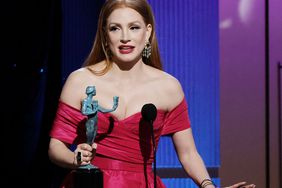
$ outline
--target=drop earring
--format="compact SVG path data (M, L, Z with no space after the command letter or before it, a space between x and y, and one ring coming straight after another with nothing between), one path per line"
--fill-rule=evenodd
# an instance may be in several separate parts
M147 58L148 59L151 55L151 44L148 42L146 42L145 46L142 53L142 56Z

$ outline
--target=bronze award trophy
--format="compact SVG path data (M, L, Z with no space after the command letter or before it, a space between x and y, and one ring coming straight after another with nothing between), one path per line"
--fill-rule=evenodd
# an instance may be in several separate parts
M92 146L94 142L97 132L98 111L99 112L106 113L114 111L117 108L118 104L118 99L120 99L116 96L113 97L113 104L114 102L112 109L105 109L98 105L98 101L91 98L96 95L96 91L95 86L87 86L86 91L87 96L82 102L82 106L81 111L83 115L87 115L88 118L85 124L86 128L86 133L87 143ZM82 166L75 170L74 177L74 188L103 188L103 176L102 171L98 168L100 167L95 166L90 163L90 164ZM79 155L78 158L80 157Z

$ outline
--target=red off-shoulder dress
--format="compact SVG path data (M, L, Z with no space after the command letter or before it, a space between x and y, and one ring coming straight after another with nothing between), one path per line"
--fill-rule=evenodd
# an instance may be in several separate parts
M92 161L92 163L100 168L103 172L104 188L154 188L154 175L152 170L153 154L149 124L142 120L141 112L136 113L122 120L118 119L110 113L102 113L98 112L98 131L95 141L97 145L96 155ZM69 144L76 144L85 142L85 123L87 119L79 110L61 101L59 101L56 117L54 123L50 132L50 136ZM155 137L157 145L161 135L166 135L190 128L190 122L188 114L187 102L183 99L174 109L169 112L161 110L157 110L157 117L153 124ZM70 172L62 183L62 188L72 188L72 173ZM166 188L159 177L157 177L157 188Z

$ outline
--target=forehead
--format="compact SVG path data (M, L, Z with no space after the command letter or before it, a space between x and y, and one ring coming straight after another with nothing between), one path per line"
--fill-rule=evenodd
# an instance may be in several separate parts
M138 21L142 23L144 23L143 17L135 10L131 8L127 7L123 7L125 8L119 8L114 10L109 16L107 20L108 24L113 23L129 23Z

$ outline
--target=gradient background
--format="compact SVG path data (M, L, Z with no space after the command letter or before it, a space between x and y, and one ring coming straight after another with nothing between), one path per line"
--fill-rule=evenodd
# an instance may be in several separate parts
M282 58L282 37L281 33L282 29L282 1L254 0L224 1L219 1L220 37L220 133L221 142L220 143L221 158L220 177L223 185L242 180L255 183L257 187L272 188L277 188L282 186L281 177L281 101L281 91L279 94L279 84L281 79L278 74L282 70L277 67Z
M242 180L254 183L259 187L280 187L281 181L281 98L279 75L281 71L278 66L281 61L282 2L278 0L269 1L257 0L219 1L149 0L155 13L157 34L165 70L179 79L182 84L189 106L189 113L197 147L206 164L211 175L218 185L226 186ZM66 78L70 72L80 67L91 48L95 35L98 12L104 0L91 0L34 1L25 2L21 1L5 2L1 11L3 19L1 61L1 91L2 101L1 116L3 120L1 134L1 159L5 164L2 169L4 179L0 181L2 187L12 187L15 183L30 187L56 187L68 171L54 165L49 161L47 153L49 138L48 134L52 124L61 88ZM168 187L195 187L194 183L182 172L169 137L163 137L159 146L157 160L158 172Z

